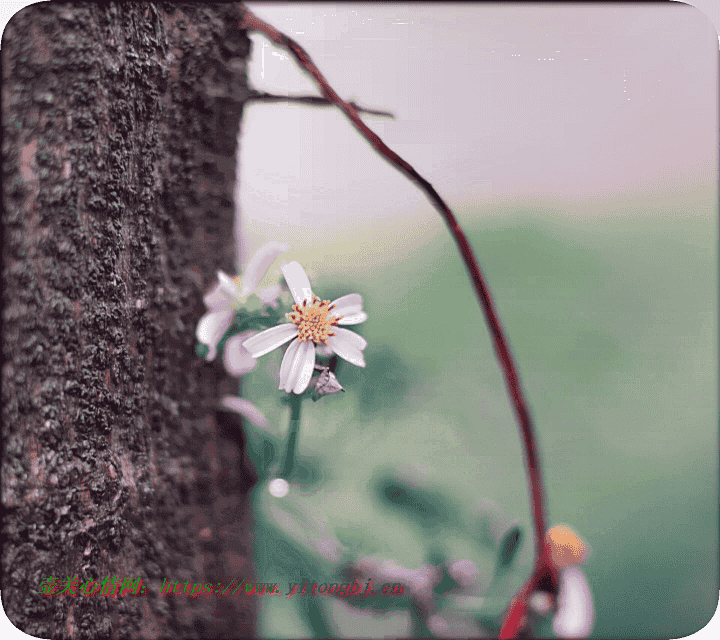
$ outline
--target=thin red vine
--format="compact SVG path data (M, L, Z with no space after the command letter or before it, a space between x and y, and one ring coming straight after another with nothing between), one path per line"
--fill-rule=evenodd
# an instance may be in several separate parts
M312 76L325 98L339 107L355 127L386 160L404 173L424 191L445 221L457 244L475 289L480 305L493 336L495 351L500 363L522 433L531 494L533 518L537 543L537 554L532 574L511 604L500 631L500 638L515 638L524 625L528 596L542 583L546 591L554 592L557 585L557 575L550 562L544 539L546 529L544 492L533 424L521 386L518 374L489 291L469 243L452 212L431 184L416 172L414 168L384 144L382 140L362 122L354 105L345 101L334 91L303 48L293 40L259 18L243 6L244 16L239 28L260 32L291 53L303 69Z

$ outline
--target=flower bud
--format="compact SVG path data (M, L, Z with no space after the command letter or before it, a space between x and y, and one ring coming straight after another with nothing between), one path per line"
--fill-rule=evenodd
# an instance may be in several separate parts
M322 396L336 393L340 391L345 391L338 381L334 373L330 371L328 367L318 367L316 364L316 369L320 369L322 371L320 375L312 378L310 384L313 387L312 396L313 401L317 401Z

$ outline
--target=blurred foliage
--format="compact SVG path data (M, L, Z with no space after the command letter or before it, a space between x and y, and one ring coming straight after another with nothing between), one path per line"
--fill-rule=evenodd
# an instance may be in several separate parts
M553 519L574 521L594 543L587 573L597 605L596 637L680 637L702 627L716 607L718 586L717 455L717 234L696 224L691 216L670 230L677 213L655 208L655 221L627 213L608 224L577 211L566 214L536 210L500 211L498 217L477 218L466 232L486 275L530 397ZM433 545L446 539L447 574L458 559L471 558L480 571L475 590L452 587L440 565L436 609L448 621L451 610L478 627L478 633L456 633L459 637L498 633L500 616L527 576L532 540L523 463L511 410L476 300L452 242L444 239L432 249L385 269L365 266L332 291L317 287L328 300L351 291L363 293L369 321L351 328L368 339L365 370L340 362L336 374L347 392L331 399L300 437L318 457L298 459L310 465L313 489L322 502L330 537L336 540L342 558L317 575L287 568L281 577L329 579L370 556L379 568L384 560L401 558L407 572L437 561ZM336 627L331 635L374 637L398 635L397 610L381 598L352 608L385 613L355 618L329 600L316 598ZM263 614L275 631L284 623L289 635L321 634L302 613L308 631L295 631L292 598ZM476 508L475 497L491 498L519 519L523 526L494 511L496 507ZM396 470L411 464L429 468L427 482L421 482ZM281 526L264 520L257 536L270 557L279 551L261 540L268 528ZM257 555L257 573L273 577L273 563ZM305 495L291 478L289 499L305 505ZM267 501L259 484L255 512L261 516ZM255 455L273 446L264 435ZM282 453L282 441L274 441L275 461ZM416 618L411 633L420 634L423 621ZM366 291L347 281L365 282Z
M359 399L358 410L362 416L384 415L389 417L403 407L407 401L407 393L415 384L416 378L406 360L400 356L399 352L390 345L373 341L369 343L364 353L367 365L364 371L347 363L341 362L337 374L341 379L344 386L355 388Z
M391 471L377 473L374 484L374 493L383 506L403 515L422 528L427 532L439 533L441 527L456 528L460 527L459 507L455 504L451 497L439 491L420 486L415 483L405 480L399 475Z
M426 564L418 568L407 568L376 553L377 543L367 531L345 526L331 526L327 515L318 507L312 507L302 492L293 487L288 496L278 500L269 494L266 483L260 483L255 490L258 571L265 575L284 575L289 582L300 583L309 575L317 584L360 585L360 594L341 597L343 602L356 610L387 614L393 611L406 611L413 624L412 637L441 634L439 628L481 636L497 626L503 611L500 600L506 605L510 595L523 578L522 572L512 571L513 560L521 544L521 532L517 524L502 528L506 518L496 507L485 502L477 513L466 519L455 500L437 487L423 484L408 474L387 468L376 473L371 490L378 504L392 516L409 519L424 535ZM338 631L331 621L329 597L295 595L290 599L314 637L337 637ZM494 568L483 580L471 560L451 557L444 543L447 531L458 531L478 547L493 546ZM383 594L379 586L386 583L402 587L402 591L391 597ZM320 461L301 460L307 472L322 475L315 467ZM472 529L477 525L493 532L484 537ZM494 596L486 599L481 584L491 588ZM364 595L369 579L375 595Z

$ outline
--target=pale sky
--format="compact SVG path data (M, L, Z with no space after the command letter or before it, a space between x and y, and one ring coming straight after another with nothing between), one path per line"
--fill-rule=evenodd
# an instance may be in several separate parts
M715 0L689 0L697 9L682 3L478 4L377 3L367 4L246 3L253 11L299 41L341 95L372 108L393 111L395 121L365 115L367 124L438 189L453 210L475 211L494 202L539 201L551 206L583 206L588 215L598 215L648 194L675 196L717 183L718 36L710 21L720 22L720 4ZM413 184L382 160L335 109L263 104L248 105L242 124L239 180L243 242L248 253L271 237L298 246L310 246L309 230L335 233L340 241L347 241L356 229L381 220L386 227L412 221L428 234L444 231L435 210ZM259 34L252 34L253 48L249 75L253 88L274 92L319 94L317 89L290 58ZM0 3L1 25L29 1Z
M371 108L393 111L395 120L364 115L365 122L436 187L451 207L477 207L491 202L542 201L549 205L586 205L602 213L599 203L689 192L717 183L718 35L707 17L696 8L681 4L528 4L310 4L247 3L256 14L299 41L340 95ZM331 229L344 238L375 220L416 220L419 225L439 218L423 194L375 153L344 117L332 109L255 103L246 108L241 137L240 193L242 230L249 252L271 237L304 246L303 233ZM290 57L259 34L252 34L253 48L249 75L252 87L276 93L319 93Z

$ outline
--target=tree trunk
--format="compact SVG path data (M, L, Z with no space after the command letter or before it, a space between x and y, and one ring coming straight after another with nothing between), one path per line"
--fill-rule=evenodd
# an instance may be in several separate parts
M3 36L4 218L3 269L3 505L2 606L17 628L37 638L241 637L254 635L253 599L238 596L161 596L162 581L214 585L252 579L248 493L255 479L244 464L244 443L237 419L219 410L218 398L237 389L236 382L194 354L196 323L204 311L202 296L215 279L217 269L234 272L233 201L237 136L247 88L246 65L251 41L238 27L239 5L38 3L13 16ZM142 579L141 595L84 596L81 586L107 578ZM76 594L42 595L40 585L52 576L65 585L77 577Z

